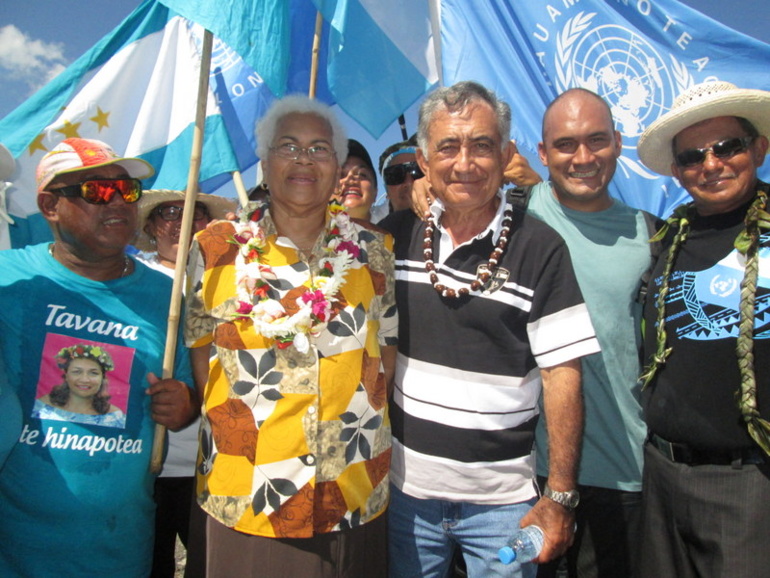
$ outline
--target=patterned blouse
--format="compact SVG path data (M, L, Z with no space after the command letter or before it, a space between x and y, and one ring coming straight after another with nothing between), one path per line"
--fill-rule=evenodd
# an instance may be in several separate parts
M304 355L293 346L278 348L273 339L257 334L250 318L234 318L238 303L235 279L235 260L239 245L233 244L234 223L221 221L210 226L195 238L188 268L189 284L185 337L191 348L212 343L216 347L204 396L198 475L199 504L222 524L248 534L281 538L302 538L361 525L382 514L388 504L388 474L391 451L391 433L380 346L397 344L397 317L395 308L392 236L359 221L355 223L361 252L346 274L326 329L311 339L309 351ZM261 219L268 241L260 260L276 274L270 285L288 312L318 271L317 256L323 252L323 235L319 236L309 265L301 259L296 247L286 237L278 237L268 211Z

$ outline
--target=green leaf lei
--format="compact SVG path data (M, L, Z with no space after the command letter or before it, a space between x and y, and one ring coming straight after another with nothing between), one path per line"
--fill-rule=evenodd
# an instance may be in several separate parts
M745 257L745 272L741 285L739 333L736 346L736 352L741 378L740 388L737 394L739 408L750 435L766 454L770 455L770 423L759 415L756 396L756 377L754 367L753 338L756 290L759 266L758 254L761 231L770 229L770 215L767 211L767 192L759 189L745 216L745 229L740 232L734 242L735 249ZM695 211L693 202L677 208L661 229L652 237L651 242L662 240L672 228L676 229L671 248L667 254L660 291L656 300L657 314L656 332L657 342L656 350L640 378L643 382L642 390L650 384L673 351L673 347L666 347L665 304L669 288L669 280L679 251L686 240Z

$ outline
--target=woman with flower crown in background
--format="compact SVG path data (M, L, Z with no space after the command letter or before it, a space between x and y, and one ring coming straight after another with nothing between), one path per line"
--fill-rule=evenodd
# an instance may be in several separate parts
M347 139L344 130L327 105L295 95L274 103L257 127L258 152L271 203L248 206L239 223L217 222L198 235L190 256L186 338L193 351L196 380L204 400L198 475L198 499L207 514L207 576L386 576L386 520L391 434L387 406L388 390L395 364L397 321L395 309L392 237L370 225L350 218L338 204L328 204L340 177L340 164L347 156Z

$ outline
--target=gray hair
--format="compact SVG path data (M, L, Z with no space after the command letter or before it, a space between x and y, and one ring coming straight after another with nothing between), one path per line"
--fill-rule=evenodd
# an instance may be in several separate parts
M424 156L428 158L428 144L429 130L434 114L440 110L445 110L451 113L461 111L474 102L484 102L491 106L495 113L500 136L505 143L510 137L511 117L511 110L508 104L498 99L495 93L478 83L470 81L461 81L452 86L439 88L430 94L420 106L417 139L418 145Z
M314 114L327 122L332 132L332 144L339 164L345 163L348 153L348 138L345 129L329 106L321 102L299 94L287 96L273 102L265 114L257 123L255 133L257 144L257 156L261 159L266 159L271 145L274 139L278 123L285 117L292 114Z

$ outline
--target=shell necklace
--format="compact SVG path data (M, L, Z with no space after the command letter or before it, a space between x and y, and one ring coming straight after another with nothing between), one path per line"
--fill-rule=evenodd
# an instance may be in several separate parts
M479 268L475 280L470 283L468 287L463 287L457 290L447 287L439 282L439 278L433 258L433 233L435 229L435 219L432 214L428 217L424 234L423 251L426 271L434 288L442 297L451 298L459 298L481 290L493 278L500 259L506 249L510 236L513 213L512 204L506 202L500 234L493 250L489 257L486 268Z

